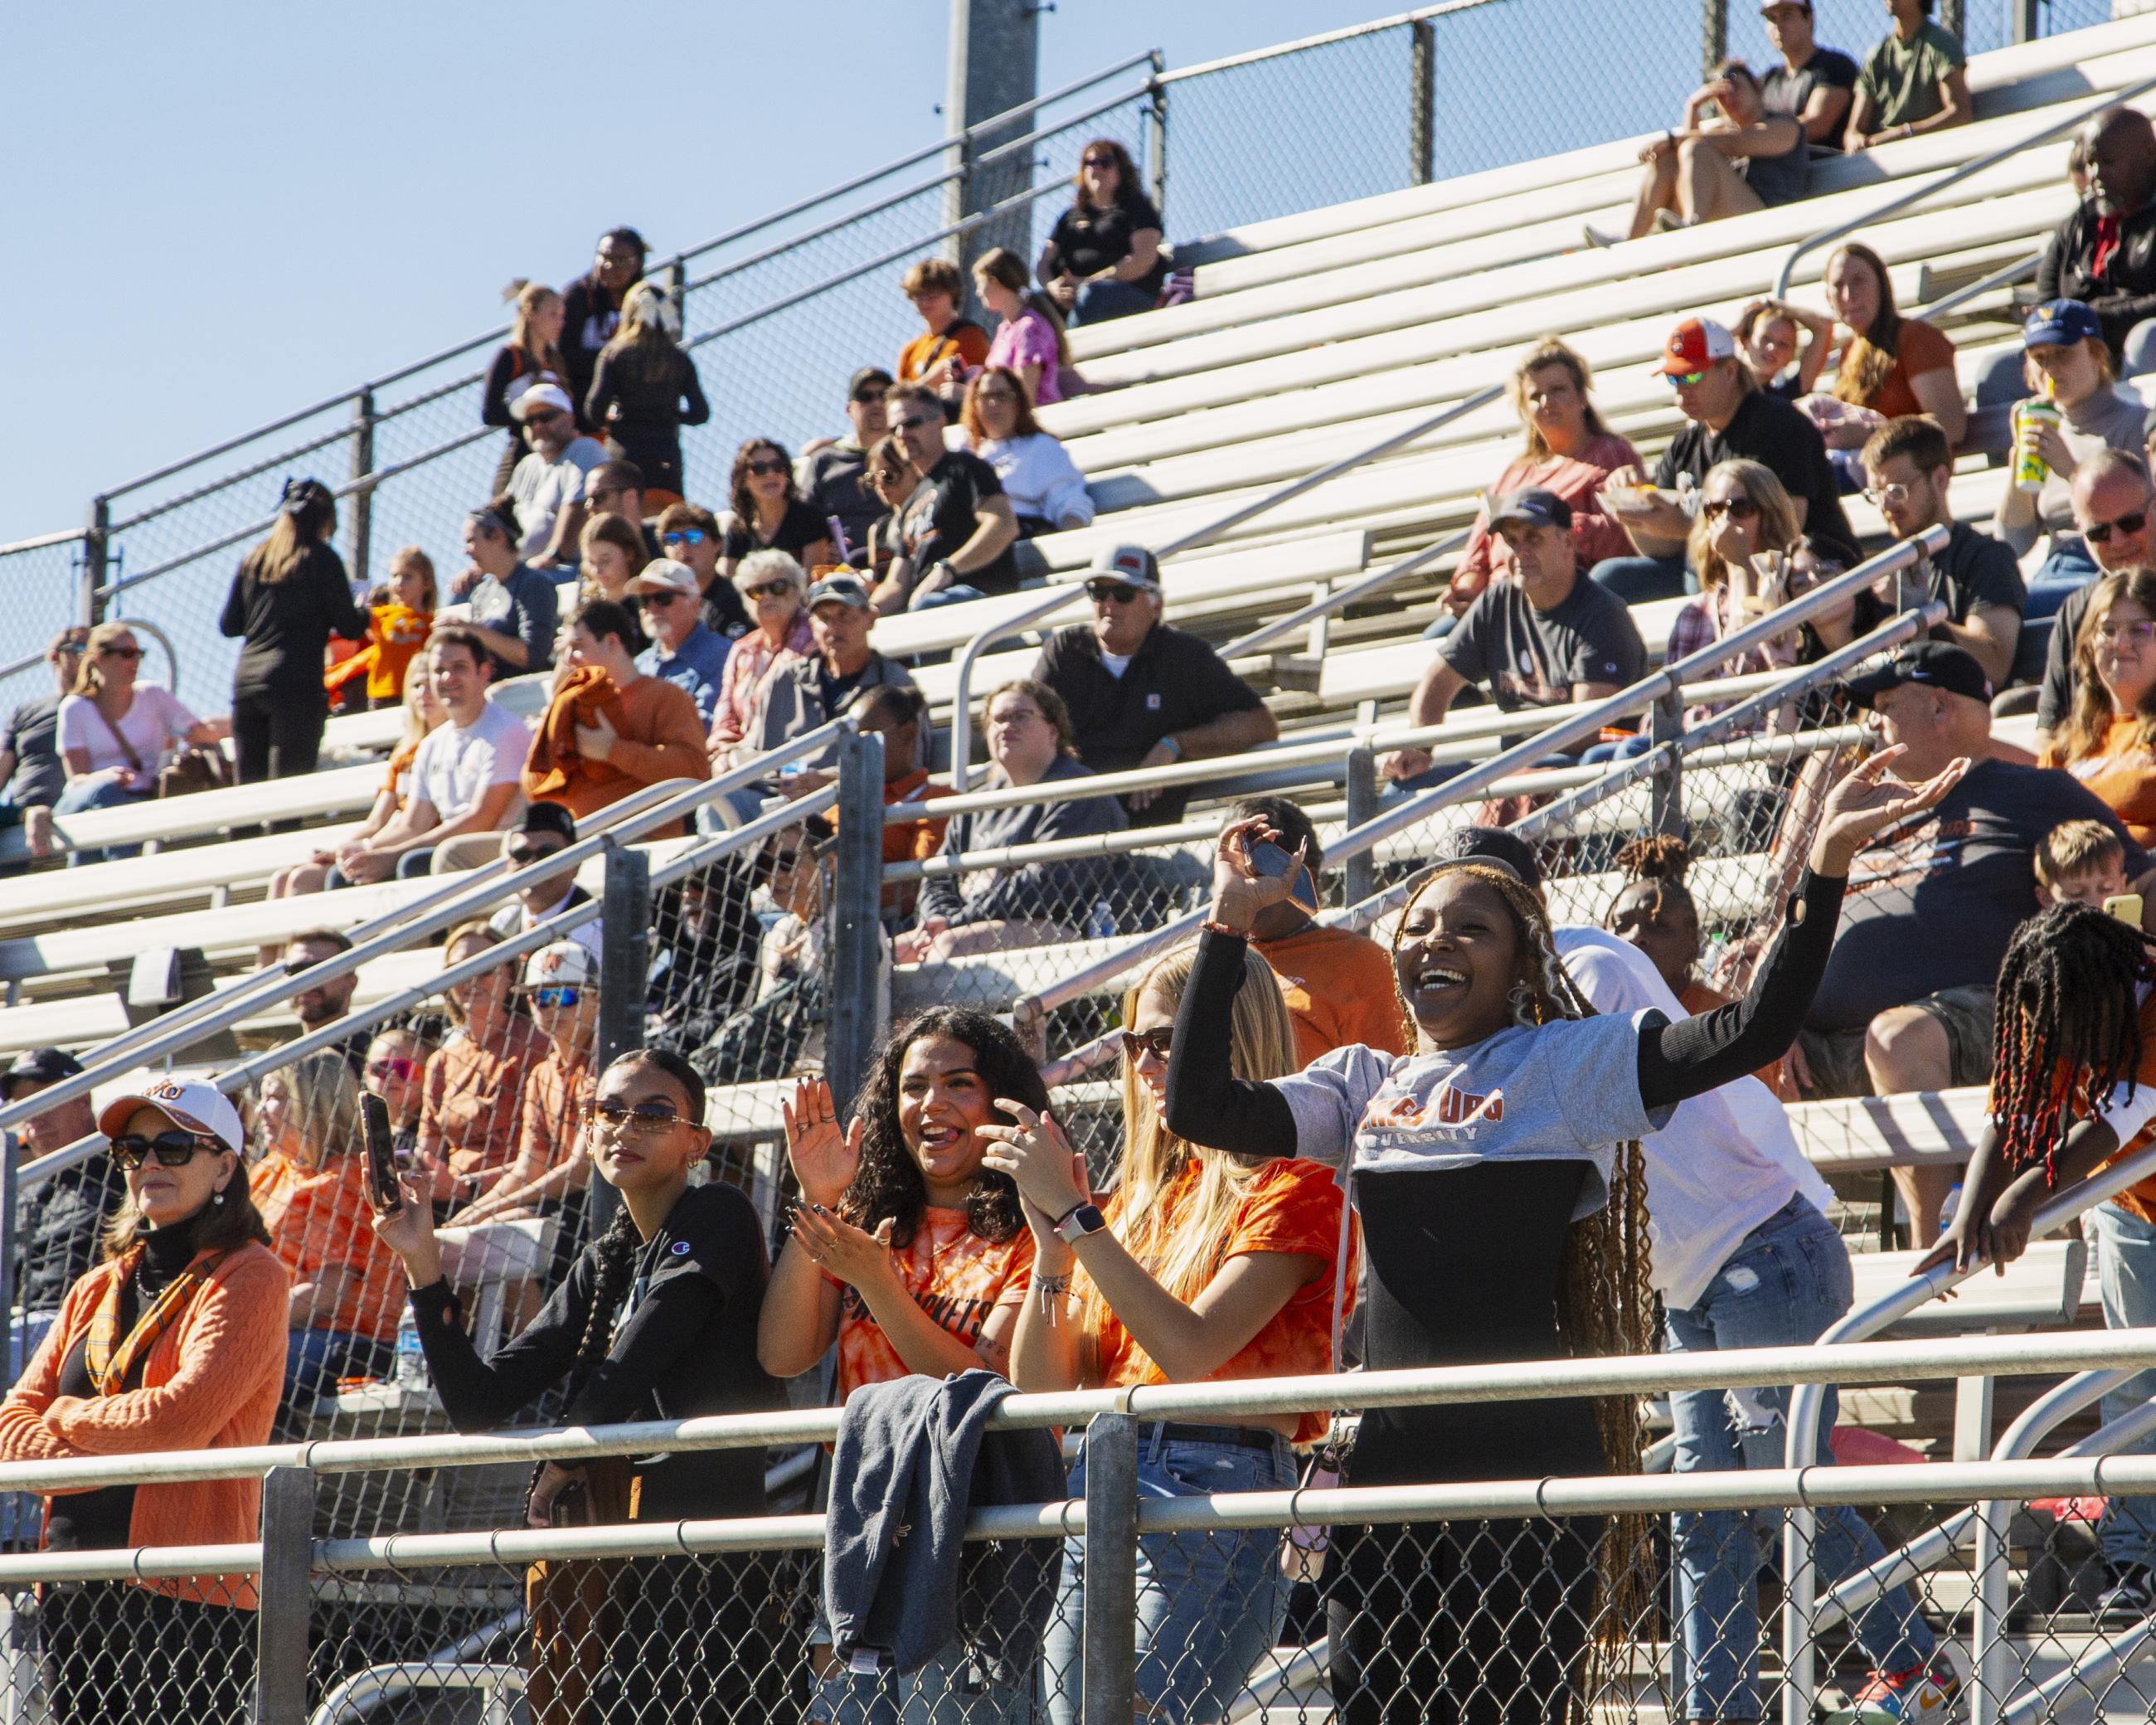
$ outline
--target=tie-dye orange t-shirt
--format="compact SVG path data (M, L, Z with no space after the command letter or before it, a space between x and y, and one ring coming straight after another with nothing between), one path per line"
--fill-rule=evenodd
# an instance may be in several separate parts
M1009 1240L993 1244L972 1233L963 1209L926 1208L911 1244L892 1252L898 1275L907 1292L939 1327L968 1346L974 1345L995 1309L1022 1301L1029 1288L1036 1248L1030 1230L1022 1226ZM895 1380L911 1374L855 1289L841 1283L836 1390L842 1404L861 1384Z
M1257 1253L1312 1255L1320 1266L1267 1324L1235 1356L1211 1373L1207 1381L1228 1381L1276 1376L1326 1373L1331 1368L1331 1329L1335 1260L1340 1241L1342 1193L1329 1168L1312 1162L1278 1158L1260 1168L1224 1230L1215 1268L1235 1256ZM1092 1356L1102 1386L1164 1383L1168 1380L1111 1312L1102 1307L1100 1328L1093 1338ZM1170 1228L1195 1190L1202 1168L1194 1160L1164 1192L1159 1204ZM1352 1310L1356 1291L1359 1226L1350 1224L1342 1315ZM1293 1440L1306 1444L1322 1436L1328 1423L1326 1413L1314 1410L1301 1417ZM1106 1209L1112 1227L1118 1219L1118 1201L1112 1199ZM1074 1295L1091 1291L1074 1283Z

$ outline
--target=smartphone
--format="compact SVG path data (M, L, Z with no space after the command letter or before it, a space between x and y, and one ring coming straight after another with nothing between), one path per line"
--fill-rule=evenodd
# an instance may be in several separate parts
M393 1131L386 1101L371 1092L363 1092L361 1097L366 1167L367 1193L370 1204L381 1215L394 1214L403 1208L394 1148Z
M1259 840L1246 844L1245 853L1255 871L1263 877L1277 879L1296 875L1289 890L1289 899L1309 914L1315 916L1321 908L1315 882L1307 866L1299 865L1295 856L1274 841Z
M2137 892L2105 897L2102 906L2105 913L2138 928L2143 927L2143 896Z

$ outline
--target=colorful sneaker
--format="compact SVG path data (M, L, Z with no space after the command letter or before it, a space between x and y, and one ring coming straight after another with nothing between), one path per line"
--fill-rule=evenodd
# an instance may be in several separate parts
M1914 1666L1895 1673L1873 1671L1850 1698L1847 1707L1828 1714L1829 1725L1899 1725L1905 1721L1926 1721L1938 1725L1957 1715L1965 1681L1958 1647L1944 1643L1928 1666Z

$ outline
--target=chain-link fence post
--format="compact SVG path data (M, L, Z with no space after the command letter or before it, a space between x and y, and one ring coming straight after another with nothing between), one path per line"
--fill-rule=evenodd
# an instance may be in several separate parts
M1158 49L1152 54L1152 77L1148 80L1145 124L1151 169L1151 193L1155 207L1165 215L1167 198L1168 99L1166 86L1158 80L1164 68L1164 58Z
M1366 744L1352 750L1347 759L1345 773L1346 826L1351 831L1377 814L1379 801L1375 750ZM1377 890L1375 850L1366 850L1349 858L1343 866L1343 902L1353 906L1371 896Z
M1702 0L1702 78L1711 76L1714 69L1728 54L1727 0Z
M5 1317L12 1327L8 1343L8 1369L11 1384L27 1363L27 1326L19 1340L23 1343L21 1358L17 1357L18 1336L13 1332L13 1311L15 1302L15 1262L20 1219L18 1215L18 1159L22 1141L14 1131L0 1131L0 1317Z
M2017 44L2035 40L2041 35L2039 10L2040 0L2008 0L2010 19L2010 40Z
M105 583L109 554L110 504L107 497L99 495L91 504L84 541L76 622L87 628L98 622L102 606L100 590Z
M262 1564L259 1581L258 1661L254 1719L259 1725L290 1725L306 1718L311 1633L312 1541L316 1505L316 1476L310 1467L281 1466L271 1469L263 1479L261 1506Z
M1435 179L1435 29L1430 19L1415 19L1410 25L1409 176L1412 184L1428 184Z
M356 484L368 478L374 471L376 413L374 393L371 388L363 388L354 395L351 455L352 479ZM370 583L370 558L373 487L363 485L352 497L349 576L362 592Z
M600 968L600 1005L595 1039L595 1070L603 1071L615 1057L644 1045L645 1004L649 971L649 930L652 916L649 858L642 849L609 842L606 850ZM612 1187L602 1180L590 1182L588 1202L593 1238L611 1222L618 1199Z
M1653 830L1659 834L1682 836L1686 830L1682 793L1682 763L1681 752L1674 747L1666 749L1653 777L1650 819ZM1676 743L1683 733L1683 711L1677 691L1671 689L1656 702L1649 718L1649 738L1656 747Z
M825 1075L841 1115L850 1108L871 1054L883 1035L886 1005L880 908L884 801L883 739L880 733L842 733L836 750L839 785L831 907L833 968L829 982L829 1017L826 1035Z
M1137 1530L1137 1422L1127 1413L1104 1413L1091 1418L1085 1439L1086 1489L1081 1725L1127 1725L1134 1710Z

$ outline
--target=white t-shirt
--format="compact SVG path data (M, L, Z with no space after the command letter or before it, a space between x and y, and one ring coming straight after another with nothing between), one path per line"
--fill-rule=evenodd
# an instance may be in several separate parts
M536 449L521 458L513 469L507 489L516 503L522 536L518 545L519 556L528 557L544 550L552 535L555 521L561 510L582 500L586 475L607 459L604 447L593 438L579 437L572 439L552 463Z
M1671 1307L1696 1305L1718 1271L1753 1230L1799 1194L1824 1213L1831 1189L1800 1153L1781 1102L1756 1078L1748 1076L1678 1104L1666 1126L1641 1140L1647 1179L1653 1285ZM1580 925L1554 929L1554 943L1575 983L1598 1012L1629 1017L1651 1008L1674 1023L1690 1017L1645 953L1612 933Z
M1595 1214L1605 1203L1616 1145L1645 1135L1668 1117L1669 1110L1650 1117L1639 1093L1637 1021L1629 1017L1601 1016L1507 1029L1468 1048L1397 1057L1358 1045L1332 1050L1296 1076L1274 1081L1296 1118L1299 1155L1337 1165L1352 1145L1356 1171L1458 1169L1488 1161L1587 1160L1594 1173L1583 1189L1574 1218Z
M161 686L136 683L128 711L116 722L143 771L155 773L167 750L179 744L198 720L173 694ZM87 750L92 773L130 765L126 752L90 696L69 695L60 702L58 718L58 746L61 751Z
M518 781L530 747L531 734L526 724L490 699L470 727L447 722L432 732L420 744L412 772L413 794L432 805L441 822L449 823L470 813L491 786Z

